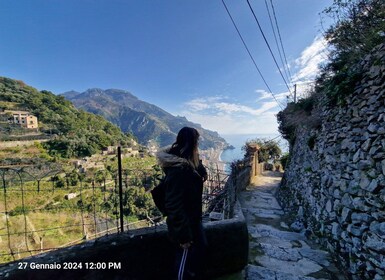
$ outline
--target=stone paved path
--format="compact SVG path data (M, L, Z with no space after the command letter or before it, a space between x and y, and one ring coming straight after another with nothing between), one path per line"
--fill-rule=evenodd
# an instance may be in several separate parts
M244 273L245 279L252 280L256 279L261 280L301 280L324 279L344 279L332 263L330 256L327 252L319 249L313 244L302 234L291 231L283 218L284 213L274 196L281 178L279 174L270 172L255 178L254 182L244 191L240 195L240 200L242 207L248 226L250 242L249 263Z

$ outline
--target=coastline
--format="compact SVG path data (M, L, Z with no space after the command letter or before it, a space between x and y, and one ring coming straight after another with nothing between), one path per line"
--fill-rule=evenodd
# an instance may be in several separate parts
M218 170L221 172L225 172L225 167L226 163L222 161L221 156L223 152L223 149L211 149L207 150L202 150L200 151L201 157L202 160L204 165L210 169Z

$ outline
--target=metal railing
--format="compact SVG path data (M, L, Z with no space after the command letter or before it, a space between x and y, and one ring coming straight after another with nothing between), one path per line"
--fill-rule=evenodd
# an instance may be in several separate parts
M57 165L52 164L40 165L16 165L0 166L0 263L4 263L39 253L72 245L91 239L136 228L155 226L164 219L153 205L149 190L158 183L161 172L159 168L153 168L145 170L121 168L121 190L120 192L118 171L96 170L92 176L87 178L80 173L66 172ZM203 202L204 216L209 217L210 213L222 213L222 218L230 217L231 199L235 197L234 179L228 180L235 177L218 170L208 170L208 180L204 183ZM134 215L140 218L137 222L131 219Z
M208 192L203 194L204 215L209 216L210 219L228 219L233 217L234 213L234 208L237 198L237 194L244 183L248 181L250 177L250 159L248 158L231 163L231 173L226 173L218 170L210 170L209 174L213 177L206 182L205 191Z

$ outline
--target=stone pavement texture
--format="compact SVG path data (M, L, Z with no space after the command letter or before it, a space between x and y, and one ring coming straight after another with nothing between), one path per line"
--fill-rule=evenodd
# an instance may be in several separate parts
M244 272L245 279L252 280L256 279L261 280L301 280L324 279L334 279L339 280L344 279L334 265L328 252L322 250L306 238L304 234L291 231L284 219L284 213L282 209L274 196L281 180L280 173L267 172L261 176L255 177L252 183L245 191L241 192L239 197L248 226L250 243L249 254L249 264Z

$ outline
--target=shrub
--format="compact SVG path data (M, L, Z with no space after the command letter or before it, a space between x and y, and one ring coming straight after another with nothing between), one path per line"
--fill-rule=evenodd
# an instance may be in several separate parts
M295 141L295 136L296 128L300 125L305 125L311 128L320 128L321 120L320 115L318 111L315 106L317 102L319 94L314 92L311 96L305 99L301 99L296 103L289 103L285 109L277 114L277 120L279 124L278 130L281 134L283 138L289 141L290 145L293 145Z
M14 209L9 212L10 217L11 216L14 216L26 214L26 216L29 212L29 209L26 207L20 206L16 206Z
M330 105L345 105L347 96L353 92L356 85L362 76L362 69L358 66L359 62L377 46L384 42L385 19L385 2L382 0L334 0L333 4L322 12L327 16L334 19L334 23L326 32L325 36L332 48L329 57L330 62L324 67L321 74L317 80L317 85L318 91L323 91L330 97Z
M290 155L291 154L287 153L283 155L282 155L280 159L281 164L283 168L284 169L285 169L290 161Z

